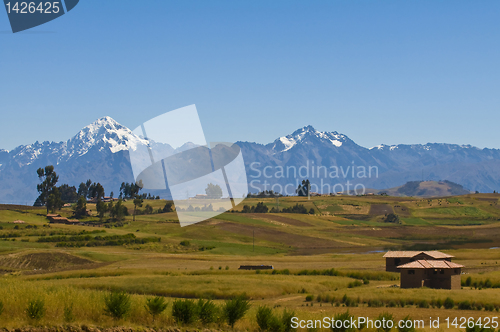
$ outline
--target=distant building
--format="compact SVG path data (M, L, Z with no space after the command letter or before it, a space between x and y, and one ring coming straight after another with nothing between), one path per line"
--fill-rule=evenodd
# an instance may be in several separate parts
M382 257L386 258L386 271L391 272L399 272L399 266L405 264L419 260L440 260L451 261L454 256L437 251L389 251Z
M100 199L101 201L105 203L117 201L120 199L116 198L113 198L105 196L101 198ZM99 200L99 198L93 197L89 199L88 198L87 203L98 203Z
M68 220L67 218L63 217L58 214L48 214L47 217L48 220L49 218L49 222L52 223L64 224L75 225L80 224L80 221L78 220Z
M419 260L397 266L401 273L400 278L400 288L415 288L426 287L438 289L461 289L461 269L465 266L445 260Z
M239 268L239 270L266 270L273 269L275 268L271 265L241 265Z
M24 224L25 222L21 220L16 220L12 222L15 224Z

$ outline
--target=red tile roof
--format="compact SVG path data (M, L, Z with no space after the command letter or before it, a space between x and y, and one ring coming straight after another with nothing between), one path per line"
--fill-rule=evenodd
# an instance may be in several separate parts
M464 266L459 264L443 260L418 260L413 262L412 262L398 266L397 268L420 269L433 269L435 268L440 269L444 269L463 268Z
M415 256L421 253L421 251L389 251L382 257L389 258L410 258Z
M454 256L444 253L443 253L439 251L424 251L423 253L428 255L436 259L453 258Z

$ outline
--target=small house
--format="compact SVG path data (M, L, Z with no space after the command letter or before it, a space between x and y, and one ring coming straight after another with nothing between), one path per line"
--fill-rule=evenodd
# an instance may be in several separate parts
M239 270L266 270L273 269L275 268L271 265L241 265L239 268Z
M399 272L399 266L405 264L419 260L440 260L451 261L454 256L437 251L389 251L383 256L386 260L386 272Z
M437 289L461 289L461 269L465 266L445 260L419 260L397 266L401 273L400 278L400 288L414 288L427 287Z

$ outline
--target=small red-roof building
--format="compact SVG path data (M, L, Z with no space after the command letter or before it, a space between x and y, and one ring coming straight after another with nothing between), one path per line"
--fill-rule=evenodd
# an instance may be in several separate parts
M442 260L451 262L451 260L454 256L438 251L389 251L382 257L386 258L386 271L391 272L399 272L399 266L405 264L416 261L421 260Z
M396 267L400 270L400 288L415 288L426 287L438 289L461 289L461 269L465 266L445 260L417 260Z

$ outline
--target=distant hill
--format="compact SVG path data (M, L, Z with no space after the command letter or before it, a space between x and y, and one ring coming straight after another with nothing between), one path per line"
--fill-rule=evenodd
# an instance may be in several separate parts
M380 191L379 193L386 193L391 196L403 196L426 197L433 197L452 196L470 194L471 192L463 187L463 186L450 181L444 180L446 181L411 181L401 186Z

